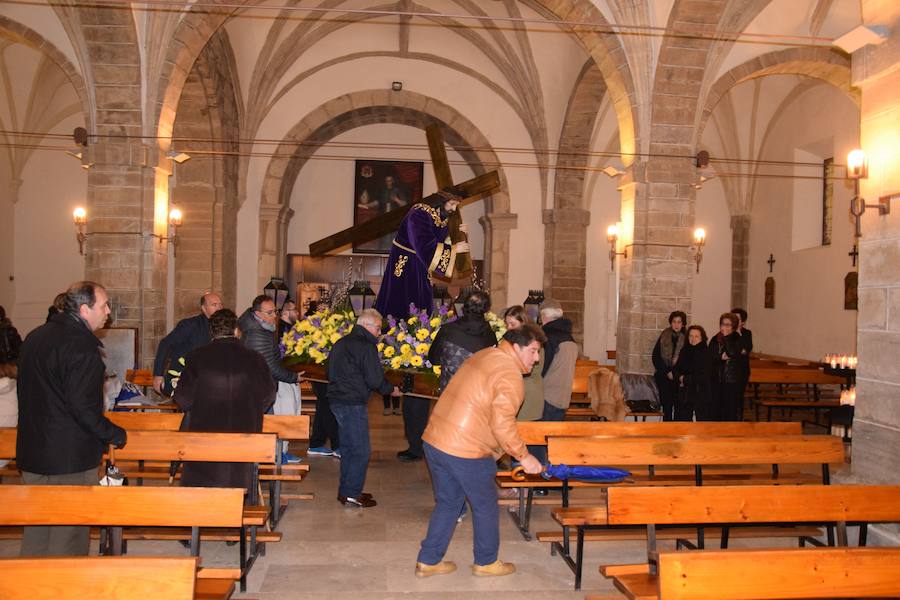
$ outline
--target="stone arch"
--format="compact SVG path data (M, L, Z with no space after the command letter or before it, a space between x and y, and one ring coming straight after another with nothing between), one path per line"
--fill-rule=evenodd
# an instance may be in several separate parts
M283 273L287 239L287 227L291 218L290 200L294 184L301 169L316 148L343 132L365 125L377 123L396 123L424 129L429 124L437 122L442 125L447 143L463 157L477 175L494 168L499 171L501 191L486 199L484 220L486 252L486 279L491 288L495 304L504 306L508 284L510 230L516 226L516 215L511 212L506 178L498 157L485 136L473 123L449 106L432 98L408 91L368 90L340 96L322 105L307 115L291 129L273 153L263 183L260 203L259 274Z
M64 72L75 91L79 99L89 132L93 125L94 118L93 101L86 87L84 79L80 72L62 52L53 44L37 32L26 26L5 16L0 15L0 36L22 43L48 56L50 60Z
M239 9L235 8L230 12L203 12L190 9L181 20L176 28L159 76L157 89L151 91L150 107L153 112L151 126L161 138L168 138L171 134L181 90L195 60L213 33L218 29ZM635 152L638 147L639 127L636 109L640 104L625 51L618 36L606 27L602 31L571 26L571 32L597 63L612 99L619 123L621 152L628 154ZM592 22L604 27L611 25L591 0L532 0L529 4L545 16L565 21Z
M544 261L544 289L546 294L560 301L566 314L572 321L574 335L579 342L583 340L587 244L587 228L590 222L589 199L585 198L586 169L589 165L591 144L596 122L601 113L600 108L607 91L602 74L594 61L590 59L583 67L569 100L560 137L553 203L553 209L543 211L545 244Z
M822 80L833 85L846 93L858 105L860 100L859 91L852 86L850 57L830 48L818 47L802 47L771 52L753 58L733 68L717 79L710 89L699 117L696 138L698 142L702 139L704 129L717 105L732 88L746 81L770 75L783 74L800 75Z

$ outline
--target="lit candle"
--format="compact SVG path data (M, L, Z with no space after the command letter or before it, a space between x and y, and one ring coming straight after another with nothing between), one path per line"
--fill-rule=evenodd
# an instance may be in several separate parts
M845 355L841 355L840 360L840 368L844 370L847 366L847 356Z
M830 361L830 365L832 369L836 368L837 364L837 360L836 355L832 355Z
M849 402L850 406L855 406L856 392L855 387L852 387L849 392Z
M849 390L845 389L842 389L840 395L840 405L847 405L849 402Z

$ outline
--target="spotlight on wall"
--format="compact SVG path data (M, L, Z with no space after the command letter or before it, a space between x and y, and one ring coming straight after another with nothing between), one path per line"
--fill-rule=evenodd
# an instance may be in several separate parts
M615 270L615 262L617 255L627 259L627 247L621 252L617 252L617 246L619 234L617 225L613 224L607 228L607 240L610 245L609 256L611 264L611 270Z
M868 204L860 194L860 179L868 178L868 160L864 152L858 148L848 153L847 162L847 177L854 181L854 195L850 203L850 213L855 219L855 237L860 238L862 234L861 229L861 219L866 209L877 209L879 215L883 216L890 213L890 201L900 196L900 192L881 196L876 204Z
M621 170L612 165L605 166L601 171L602 172L611 178L614 178L625 174L624 170Z
M393 81L391 85L391 89L396 92L401 91L403 87L403 83L399 81Z
M87 235L85 231L87 219L87 215L86 210L82 207L76 207L73 212L73 221L76 227L76 238L79 245L79 251L80 255L84 256L84 245L87 239Z
M696 273L700 273L700 264L702 260L702 250L706 240L706 233L704 228L697 228L694 232L694 260L696 264Z
M831 44L850 54L867 45L877 45L882 43L888 39L889 34L889 30L886 26L880 25L859 25L845 34L834 40Z
M190 155L184 152L169 151L166 155L169 158L179 164L181 164L191 159Z
M714 178L715 178L715 174L711 173L706 174L702 173L699 176L698 181L692 185L693 188L698 190L701 189L706 182Z

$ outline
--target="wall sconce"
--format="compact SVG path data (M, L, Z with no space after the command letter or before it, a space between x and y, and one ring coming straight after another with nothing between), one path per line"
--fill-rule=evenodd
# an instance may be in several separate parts
M177 257L177 247L178 243L177 234L177 230L183 223L183 215L181 210L177 208L171 208L169 215L169 224L172 229L172 235L166 238L160 237L160 244L164 239L169 241L173 248L173 257Z
M621 252L617 252L618 232L618 227L615 225L610 225L607 230L607 239L610 245L609 257L611 264L611 270L615 270L615 260L617 256L621 256L627 259L627 247Z
M696 273L700 273L700 264L702 260L702 249L705 244L706 238L706 231L702 228L697 228L694 232L694 258L696 265Z
M87 220L86 211L83 207L76 207L73 212L73 221L76 227L76 238L78 242L80 255L84 256L84 245L87 239L87 235L85 229Z
M890 213L890 201L900 195L900 193L894 193L879 197L877 204L868 204L860 195L860 189L859 180L868 178L868 160L863 150L857 149L848 153L846 170L848 178L854 180L854 196L850 203L850 214L855 218L855 237L860 238L862 234L861 229L861 218L867 208L877 209L879 215L883 216Z
M392 92L393 91L402 91L403 86L402 82L398 81L393 81L391 85Z
M168 151L166 156L178 164L181 164L191 159L190 155L184 152Z

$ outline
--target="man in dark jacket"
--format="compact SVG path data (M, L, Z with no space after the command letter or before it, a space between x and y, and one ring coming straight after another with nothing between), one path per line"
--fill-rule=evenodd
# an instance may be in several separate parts
M262 431L263 415L275 400L275 386L265 361L259 353L243 346L238 338L237 317L232 310L222 309L213 315L209 321L212 341L188 354L174 397L180 408L190 415L187 431L257 433ZM243 463L220 463L186 462L180 485L203 487L232 487L248 489L252 498L256 492L251 487L251 465Z
M66 295L65 310L29 334L22 347L19 361L18 390L19 416L16 458L25 483L29 485L98 485L98 470L106 444L124 447L127 433L104 417L103 388L105 367L100 354L101 343L93 333L103 327L110 312L106 290L96 283L84 281L72 284ZM89 527L25 527L21 552L23 556L87 555L89 547Z
M20 336L10 319L8 319L4 308L0 305L0 363L14 363L17 361L22 341Z
M299 379L297 373L287 369L282 365L280 353L275 335L277 327L278 316L274 301L264 294L255 298L251 306L240 316L239 325L242 335L242 340L245 346L261 354L269 368L272 378L277 382L282 382L290 384L297 384Z
M338 423L341 446L340 482L337 499L345 506L365 508L373 507L378 504L370 494L362 492L371 451L369 432L367 403L373 392L401 396L400 390L387 381L378 356L377 341L381 331L382 317L375 309L365 309L359 316L356 324L350 333L336 342L329 355L327 366L328 389L327 394L331 409Z
M480 350L497 345L496 336L484 317L485 313L490 310L491 301L488 292L476 290L469 293L464 300L462 317L441 327L429 350L428 358L431 363L441 365L438 394L445 389L451 378L465 361L472 355ZM422 436L428 421L430 402L426 399L406 397L403 403L404 428L409 448L397 454L400 460L406 462L421 460L424 455Z
M749 381L751 368L750 365L750 358L753 348L753 342L752 331L745 327L748 316L748 312L741 307L733 308L731 312L737 316L739 320L737 331L741 339L741 355L739 361L744 391Z
M167 372L178 359L186 356L190 351L209 342L210 338L208 320L214 313L223 308L223 304L220 295L208 291L200 299L200 314L181 320L171 332L161 340L158 346L153 369L153 388L160 394L171 395L172 390L165 385Z

